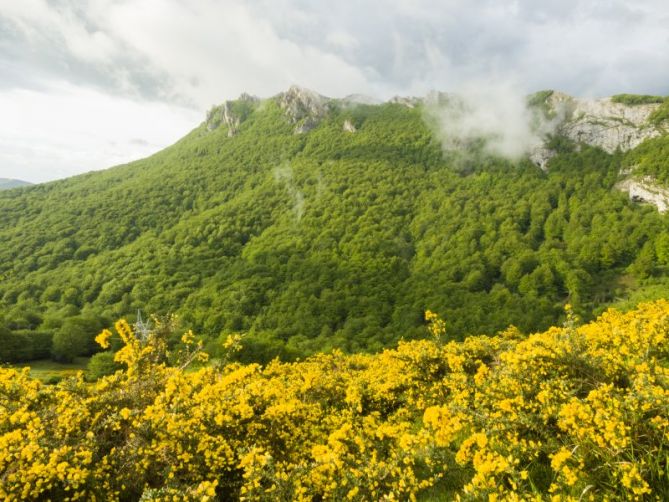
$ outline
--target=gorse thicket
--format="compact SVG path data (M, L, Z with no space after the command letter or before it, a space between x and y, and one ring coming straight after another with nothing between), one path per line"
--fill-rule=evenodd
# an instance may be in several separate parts
M299 135L274 99L245 114L236 135L229 137L226 126L210 132L204 123L174 145L146 159L105 171L0 194L0 362L54 357L62 361L94 350L87 342L104 326L140 310L159 313L175 312L214 348L232 332L249 332L239 360L264 363L279 355L284 361L337 347L347 352L381 350L404 338L420 338L425 309L434 309L449 319L449 338L460 339L471 334L499 331L511 323L526 331L539 331L562 321L565 300L586 320L618 300L632 304L668 295L669 222L652 207L637 206L615 188L621 168L632 164L666 182L666 137L653 140L624 156L554 138L550 146L557 151L546 174L527 160L510 162L483 154L476 143L446 154L426 123L422 106L410 108L398 104L335 106L314 130ZM353 134L342 129L345 120L356 126Z
M92 384L79 377L49 387L29 378L27 371L0 369L0 497L9 500L338 500L492 500L667 500L669 496L669 301L657 301L625 314L611 309L594 322L580 326L570 310L565 325L525 337L513 326L497 336L474 336L462 342L444 342L450 324L427 312L432 339L406 342L376 355L321 354L295 363L243 364L218 362L187 372L187 363L202 357L199 343L191 331L182 335L183 352L170 353L166 340L174 334L168 320L135 331L124 321L117 322L115 335L105 330L97 339L104 346L122 339L123 345L114 358L125 368ZM238 348L239 337L226 340L228 354Z

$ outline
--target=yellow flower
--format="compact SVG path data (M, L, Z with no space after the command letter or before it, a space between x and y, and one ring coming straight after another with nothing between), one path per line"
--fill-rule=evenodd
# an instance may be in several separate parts
M187 332L182 335L181 340L182 343L188 345L193 344L195 339L195 336L192 330L188 330Z
M551 456L551 466L554 471L559 471L564 463L572 456L572 452L565 448L561 448L560 450Z
M411 500L438 487L455 461L464 467L457 472L464 486L451 494L454 500L642 500L662 497L664 466L656 457L669 440L668 301L661 300L626 313L608 311L595 321L579 327L575 322L531 335L476 336L444 345L433 340L407 341L377 354L322 353L299 362L211 365L193 371L167 365L173 359L163 336L173 321L162 319L159 330L137 337L125 321L116 324L123 346L116 356L127 368L89 384L80 374L59 385L45 385L31 378L29 371L0 367L0 500L45 500L49 499L120 500L137 498L136 487L144 487L144 498L155 500L212 500L221 495L242 500ZM541 472L547 451L555 476L536 487L528 472ZM198 343L186 350L191 362L199 355ZM428 311L426 318L435 323L439 318Z
M95 340L103 349L109 348L110 345L109 340L112 336L112 332L106 329L96 336Z

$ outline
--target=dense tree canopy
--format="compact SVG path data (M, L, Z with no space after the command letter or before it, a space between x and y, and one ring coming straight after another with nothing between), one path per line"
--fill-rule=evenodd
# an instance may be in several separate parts
M266 360L278 355L287 359L338 346L346 351L375 350L422 332L427 307L448 318L452 338L504 329L510 323L528 331L543 329L559 320L566 300L586 319L612 302L665 295L664 272L669 262L669 222L653 208L635 205L614 188L625 157L555 138L553 144L559 151L546 174L525 159L514 163L483 154L474 144L464 151L444 153L423 118L423 110L397 104L336 106L314 130L298 135L276 103L269 101L255 111L246 110L237 134L229 138L225 126L211 131L204 124L166 150L134 163L47 184L0 193L0 296L3 315L0 337L8 338L43 333L63 342L71 319L98 319L101 323L137 312L178 312L186 323L213 341L232 332L248 332L242 360ZM33 357L7 347L4 361ZM346 119L358 129L353 134L342 129ZM96 331L83 336L90 342Z

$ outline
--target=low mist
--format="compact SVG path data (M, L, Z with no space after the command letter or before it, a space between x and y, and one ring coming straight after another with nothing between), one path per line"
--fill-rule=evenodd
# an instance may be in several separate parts
M475 145L480 145L485 153L516 161L535 148L541 145L545 136L555 128L555 123L540 117L538 112L528 108L526 95L511 84L502 83L492 84L473 83L454 94L433 93L427 96L426 103L427 122L432 126L445 151L461 151L465 148Z
M304 214L305 207L304 209L305 202L304 195L293 182L293 174L291 164L286 162L281 165L274 168L273 173L275 181L283 183L290 196L293 201L293 210L297 223L301 220Z

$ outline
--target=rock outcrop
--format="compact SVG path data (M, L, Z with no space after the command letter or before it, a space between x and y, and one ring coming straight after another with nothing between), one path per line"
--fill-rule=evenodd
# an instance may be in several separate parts
M548 163L556 154L556 152L550 149L545 146L539 146L532 149L529 153L529 159L538 167L545 172L548 170Z
M651 119L652 115L661 105L657 103L645 104L627 104L615 102L612 98L588 99L575 98L564 93L555 91L550 93L546 99L544 111L547 115L541 126L545 130L562 135L578 144L582 143L600 148L609 153L631 150L648 139L660 136L669 132L669 124L656 124ZM556 154L545 145L539 145L527 154L531 161L543 170L547 170L549 160Z
M222 105L214 107L207 113L205 124L208 131L212 131L224 124L228 129L228 137L234 136L238 131L240 125L259 101L259 98L243 92L237 100L233 101L225 101Z
M330 109L329 105L331 100L328 98L310 90L296 86L291 86L288 91L282 93L277 96L277 101L281 109L284 111L290 122L296 125L295 130L296 134L304 133L316 127L327 115Z
M601 148L609 153L613 153L617 150L626 151L636 147L645 140L663 134L662 128L650 123L649 119L652 114L660 105L656 104L649 104L629 105L613 102L611 98L593 99L583 99L575 98L559 92L553 92L547 101L547 106L556 114L558 122L557 131L578 143L583 143Z
M358 130L356 128L351 121L347 119L347 120L344 121L342 129L346 132L353 133L354 133Z
M658 186L656 182L652 177L647 176L640 179L628 178L617 184L618 189L629 194L630 199L635 202L651 204L657 207L659 213L665 213L669 208L669 190Z
M576 142L598 147L609 153L613 153L619 150L624 152L633 149L646 140L666 134L669 129L668 124L655 124L651 119L652 115L661 105L656 103L644 104L627 104L615 102L611 98L591 99L578 99L559 92L553 92L546 102L550 111L554 114L557 123L556 132ZM628 194L631 200L638 203L653 204L662 214L669 209L669 191L658 184L656 180L648 176L640 178L634 176L634 167L620 173L622 180L615 187ZM550 150L544 149L529 157L544 170Z

